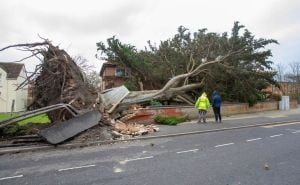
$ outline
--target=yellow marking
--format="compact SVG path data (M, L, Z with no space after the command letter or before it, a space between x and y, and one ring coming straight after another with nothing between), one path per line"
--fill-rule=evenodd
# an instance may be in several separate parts
M290 125L300 124L300 122L294 122L290 123L286 123L274 125L262 126L264 128L270 128L283 126Z

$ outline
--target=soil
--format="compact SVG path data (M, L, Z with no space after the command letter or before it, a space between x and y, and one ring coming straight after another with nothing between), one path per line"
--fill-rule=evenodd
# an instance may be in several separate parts
M109 126L105 126L97 125L81 133L65 143L82 143L98 141L108 140L112 140L112 137L111 132L112 128Z

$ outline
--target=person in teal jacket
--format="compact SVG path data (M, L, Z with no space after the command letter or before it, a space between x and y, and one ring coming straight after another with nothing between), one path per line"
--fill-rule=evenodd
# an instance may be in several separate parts
M205 92L202 93L202 94L197 100L195 104L195 106L198 110L199 116L198 124L199 122L200 124L202 119L205 124L206 122L206 118L207 110L210 106L210 103Z

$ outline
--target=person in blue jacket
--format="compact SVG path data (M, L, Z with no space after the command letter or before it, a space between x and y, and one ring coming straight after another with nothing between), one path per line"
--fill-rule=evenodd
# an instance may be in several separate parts
M218 92L215 90L213 93L212 102L212 106L215 117L215 121L218 122L218 120L221 124L222 121L221 112L220 108L221 110L221 105L222 101L220 96Z

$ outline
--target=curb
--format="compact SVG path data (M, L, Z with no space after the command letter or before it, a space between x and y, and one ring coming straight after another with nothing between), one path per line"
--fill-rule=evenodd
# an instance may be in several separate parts
M291 121L286 121L270 123L257 124L247 125L248 126L230 127L226 128L226 127L218 129L205 130L199 131L190 132L186 132L171 134L162 135L154 136L150 136L133 138L120 140L108 140L92 142L82 143L78 143L68 144L53 146L41 146L33 147L21 148L17 148L5 150L0 150L0 155L27 152L39 151L43 150L58 149L66 149L79 148L91 146L107 144L111 144L121 142L125 142L141 140L159 139L161 138L174 137L188 135L202 134L205 133L216 132L234 130L257 127L274 125L278 125L287 123L291 123L300 122L300 120L289 120Z

